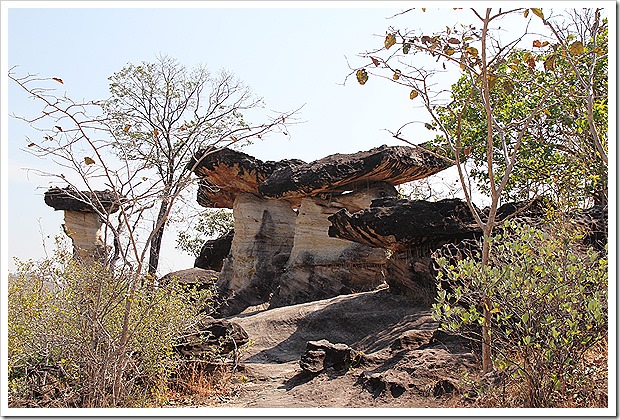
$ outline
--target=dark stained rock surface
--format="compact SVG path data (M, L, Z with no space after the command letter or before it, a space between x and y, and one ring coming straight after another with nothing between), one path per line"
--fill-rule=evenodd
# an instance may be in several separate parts
M384 182L395 185L429 176L449 167L451 163L432 154L420 147L416 148L405 146L384 146L352 154L334 154L307 164L293 165L288 165L277 170L257 188L263 197L272 198L289 198L315 195L327 192L341 192L349 190L357 190L369 183L376 182Z
M347 345L342 343L333 344L326 340L321 340L317 341L308 341L306 347L306 351L301 357L300 366L304 371L315 374L329 368L333 368L337 370L341 370L346 369L351 366L354 362L357 352Z
M458 241L479 235L481 231L476 224L466 203L458 199L448 199L435 202L387 198L372 201L371 208L352 214L343 209L329 218L332 225L329 229L329 236L345 239L371 246L385 248L395 251L418 248L435 249L448 242Z
M224 236L211 240L206 241L202 247L199 256L195 259L194 267L209 270L213 270L218 272L222 270L223 262L230 252L232 242L234 234L234 230L231 230Z
M249 337L247 333L238 323L229 321L224 319L215 319L211 317L204 317L192 330L179 339L179 343L173 349L184 356L193 358L204 356L211 357L215 354L224 354L229 353L237 349L241 346L249 342Z
M60 210L80 212L94 212L96 208L102 213L113 213L119 210L119 204L114 194L111 190L95 191L78 191L72 187L60 188L54 187L45 192L44 197L45 203L56 210Z
M188 164L188 168L193 168L193 172L201 179L197 199L199 204L205 207L232 208L236 195L243 193L252 193L258 196L258 186L270 176L276 170L304 164L302 160L284 160L276 162L272 161L264 162L245 153L226 148L215 150L206 150L198 152Z

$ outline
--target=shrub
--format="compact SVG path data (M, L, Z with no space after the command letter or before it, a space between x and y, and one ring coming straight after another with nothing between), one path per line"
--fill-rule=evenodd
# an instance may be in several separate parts
M443 256L436 259L440 269L438 294L434 308L434 317L441 321L441 328L447 331L479 336L476 332L482 323L481 296L490 298L492 317L491 346L494 356L494 365L516 385L512 390L521 394L512 396L513 404L536 407L563 406L578 392L597 392L593 384L581 375L586 353L596 345L605 341L607 330L607 257L581 245L581 235L576 228L559 224L543 229L513 223L505 223L502 233L493 237L490 264L484 267L477 259L469 257L454 262Z
M8 359L9 397L12 405L82 407L127 406L140 406L164 402L169 377L175 369L179 360L173 349L177 339L198 317L198 310L194 296L173 282L162 287L152 287L152 281L138 282L128 307L127 298L131 296L131 285L126 273L112 271L97 263L87 264L74 262L69 251L59 249L54 258L37 261L17 262L17 273L9 278L8 305ZM129 320L128 339L126 345L122 345L122 326L127 315ZM114 381L120 377L120 387Z

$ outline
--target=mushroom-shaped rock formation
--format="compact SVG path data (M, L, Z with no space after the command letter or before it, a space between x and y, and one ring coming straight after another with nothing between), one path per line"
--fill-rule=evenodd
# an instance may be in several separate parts
M302 196L312 196L327 192L343 192L349 190L356 190L372 182L383 182L395 185L427 177L449 167L453 164L420 147L396 146L388 146L384 145L370 150L351 154L334 154L310 163L284 167L277 170L264 182L259 187L259 192L263 197L276 198L292 198Z
M229 306L222 309L222 315L230 315L252 306L270 301L272 306L280 306L309 301L357 291L370 290L384 281L385 251L328 236L329 223L328 217L341 209L357 211L369 206L373 199L397 196L394 185L428 176L448 167L450 163L421 148L383 146L369 151L347 155L335 154L308 164L298 160L286 160L278 162L264 162L243 153L226 149L196 156L190 164L201 181L198 196L198 203L207 207L232 207L235 221L235 231L229 256L225 261L219 279L220 290L227 291Z
M63 227L66 234L71 238L74 249L74 258L84 262L103 259L106 254L106 247L103 236L101 215L111 214L119 210L119 203L113 192L109 190L99 191L79 191L71 187L66 188L52 188L47 191L44 196L45 203L56 210L64 210L64 222Z

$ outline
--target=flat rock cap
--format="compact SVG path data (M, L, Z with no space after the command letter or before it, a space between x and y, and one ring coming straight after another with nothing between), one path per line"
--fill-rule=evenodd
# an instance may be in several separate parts
M111 190L95 191L79 191L71 187L62 188L54 187L44 193L44 200L47 205L57 210L84 212L96 212L96 209L103 213L113 213L119 210L119 203Z

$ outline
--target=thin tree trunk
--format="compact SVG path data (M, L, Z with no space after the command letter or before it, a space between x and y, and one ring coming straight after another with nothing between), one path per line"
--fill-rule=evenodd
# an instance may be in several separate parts
M158 267L163 236L166 225L166 216L168 212L168 200L163 200L160 206L159 212L155 224L156 231L155 231L151 242L150 249L148 270L148 274L155 275Z
M491 312L491 301L486 293L482 300L483 312L482 335L481 339L482 349L482 364L483 374L489 373L494 369L493 367L491 349L491 329L492 325ZM485 234L483 240L482 264L484 268L489 264L490 252L490 235Z

